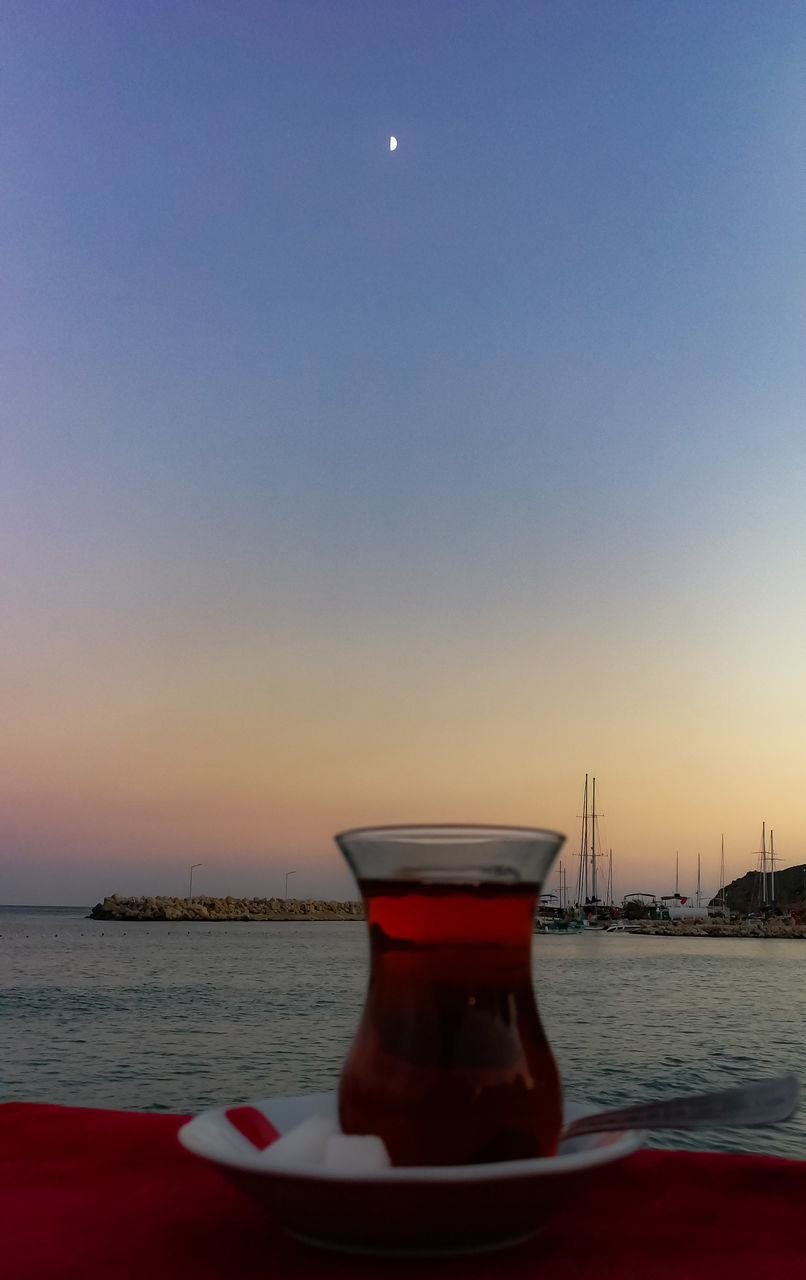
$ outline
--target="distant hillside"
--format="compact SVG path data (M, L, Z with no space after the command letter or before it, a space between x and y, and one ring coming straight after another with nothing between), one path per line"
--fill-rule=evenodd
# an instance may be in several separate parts
M806 864L799 864L775 872L775 904L786 911L795 908L806 909ZM725 894L729 910L747 914L756 910L761 906L762 899L761 886L761 871L752 870L726 886ZM722 895L718 894L712 901L711 905L716 904Z

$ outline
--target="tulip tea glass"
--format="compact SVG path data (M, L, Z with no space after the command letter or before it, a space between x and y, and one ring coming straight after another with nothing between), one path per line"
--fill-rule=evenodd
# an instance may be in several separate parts
M362 892L370 936L370 977L363 1017L342 1074L339 1092L340 1123L344 1133L380 1135L395 1165L422 1166L504 1161L555 1154L562 1120L562 1096L557 1068L540 1021L532 983L531 958L534 913L540 889L565 837L551 831L524 828L434 825L350 830L335 836Z

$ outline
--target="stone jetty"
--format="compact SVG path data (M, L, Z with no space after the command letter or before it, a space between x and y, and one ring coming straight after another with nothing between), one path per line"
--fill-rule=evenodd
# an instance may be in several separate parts
M746 919L730 923L716 918L696 922L678 921L665 922L655 921L632 922L631 929L635 934L672 937L753 938L806 939L806 925L788 919L773 917L765 919Z
M247 898L195 896L191 899L171 897L125 897L113 894L94 906L88 918L105 921L166 921L245 922L273 921L277 922L326 920L351 921L364 919L363 903L354 901L299 900L276 898Z

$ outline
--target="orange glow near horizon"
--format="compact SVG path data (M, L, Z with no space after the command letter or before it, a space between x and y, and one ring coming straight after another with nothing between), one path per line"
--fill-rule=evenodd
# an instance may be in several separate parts
M752 867L762 820L775 827L780 866L801 860L804 826L796 799L797 725L781 722L746 745L747 703L733 708L713 670L681 700L667 693L672 673L667 659L665 681L635 670L629 651L583 703L575 692L577 667L559 645L539 666L510 644L483 667L476 656L431 652L431 665L420 667L416 655L399 654L389 666L358 646L341 654L336 683L329 660L304 662L299 653L269 670L243 636L237 665L212 657L160 671L132 669L128 683L119 680L119 656L71 683L57 667L49 690L41 682L18 685L18 729L6 758L4 818L7 848L17 839L53 866L86 861L99 879L97 895L110 891L109 877L147 866L155 883L164 869L203 856L207 882L228 893L228 877L258 876L290 861L305 867L306 897L347 883L331 835L343 827L396 822L459 821L546 825L566 832L565 863L576 856L584 771L597 772L603 846L614 850L616 884L621 892L639 885L664 893L673 885L675 849L680 851L682 879L692 889L701 852L704 886L716 888L722 831L731 879Z

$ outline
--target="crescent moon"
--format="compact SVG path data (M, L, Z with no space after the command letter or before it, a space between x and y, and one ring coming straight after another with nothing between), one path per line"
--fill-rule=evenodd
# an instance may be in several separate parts
M390 136L389 143L389 150L393 151L397 148L398 144L397 140L394 136Z

